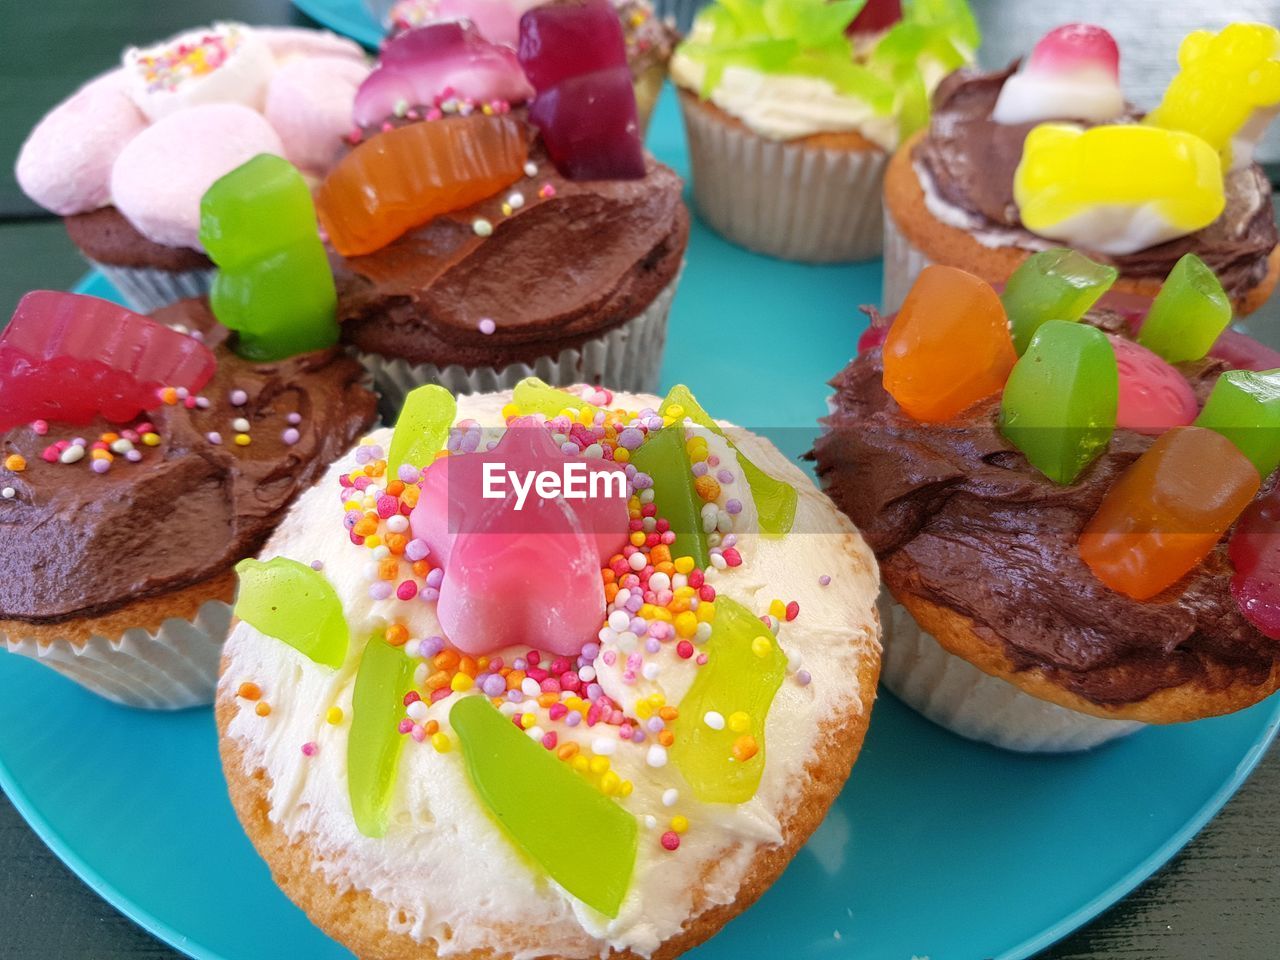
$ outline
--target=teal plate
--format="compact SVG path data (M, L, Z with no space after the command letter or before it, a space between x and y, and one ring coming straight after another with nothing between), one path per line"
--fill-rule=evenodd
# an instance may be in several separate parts
M293 0L293 5L308 16L332 30L350 37L371 49L376 49L380 44L385 32L362 0ZM385 0L388 9L394 0Z
M738 960L749 957L970 960L1026 958L1090 919L1146 879L1202 827L1242 783L1280 726L1280 700L1229 717L1142 732L1087 755L1027 758L964 741L930 724L886 694L879 702L862 757L831 814L781 879L756 905L690 957L694 960ZM284 956L323 960L348 957L278 891L235 820L220 774L213 717L208 709L164 716L122 709L92 696L41 665L13 655L0 658L0 785L48 845L97 892L152 933L199 960L272 960ZM879 263L821 268L780 263L729 246L695 221L686 270L672 316L663 381L692 383L708 409L745 425L775 425L769 432L793 454L804 452L824 409L825 383L850 357L864 322L855 307L879 298ZM675 102L669 95L660 104L650 143L655 152L683 171L687 169ZM110 295L102 278L92 278L85 289Z

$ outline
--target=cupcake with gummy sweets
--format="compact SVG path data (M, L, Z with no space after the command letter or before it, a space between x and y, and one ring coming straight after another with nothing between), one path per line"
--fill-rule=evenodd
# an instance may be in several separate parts
M653 389L660 365L668 314L687 243L689 221L679 176L643 151L621 27L606 0L534 7L520 21L519 51L488 40L469 22L436 23L402 33L385 45L376 68L356 94L354 147L323 181L317 195L320 221L338 257L336 271L343 336L367 364L390 410L417 384L439 383L458 393L509 387L531 374L554 384L609 382L628 389Z
M354 43L325 32L291 28L261 28L225 23L187 32L151 47L126 49L121 66L89 82L43 118L23 144L15 170L19 185L34 202L64 217L71 240L137 310L146 312L173 301L206 293L214 269L198 238L200 197L215 180L261 152L283 156L314 178L325 173L344 148L355 90L369 70L362 49Z
M900 148L886 173L885 307L896 310L924 265L937 262L970 271L999 286L1030 253L1064 243L1120 271L1114 289L1151 298L1179 259L1193 252L1217 274L1240 315L1253 311L1268 297L1280 275L1280 258L1269 179L1254 160L1254 147L1280 103L1280 30L1265 24L1235 23L1218 32L1196 31L1182 41L1177 72L1158 106L1146 116L1126 101L1119 83L1119 49L1110 34L1099 26L1072 23L1047 33L1023 63L998 72L959 71L936 91L932 124Z
M833 499L865 532L880 561L886 591L882 600L886 686L930 719L966 737L1021 751L1054 752L1087 749L1153 724L1185 722L1245 709L1280 688L1277 548L1280 543L1274 476L1280 453L1280 354L1227 329L1232 309L1222 285L1194 254L1179 261L1153 301L1126 315L1100 306L1119 272L1067 249L1037 252L1015 271L1001 297L981 278L948 266L927 266L901 308L835 380L830 414L814 452L820 478Z
M333 284L315 227L309 191L300 173L279 157L264 156L222 178L205 198L204 241L221 263L211 306L203 299L182 300L147 317L98 298L50 291L28 293L0 337L0 526L7 544L0 586L0 636L8 652L34 658L104 697L129 706L170 709L210 703L231 612L235 562L259 549L296 495L310 486L372 423L376 405L360 366L337 347Z
M971 61L979 39L976 24L964 0L935 3L860 0L751 0L745 3L716 3L703 10L671 61L671 76L678 88L689 141L695 205L703 218L727 239L756 251L785 259L818 262L856 261L880 255L882 239L881 189L890 152L928 121L930 93L945 74Z
M325 931L359 956L674 956L708 939L766 890L818 824L847 777L864 735L878 675L875 560L852 526L769 442L709 417L682 386L663 399L587 387L566 392L527 380L510 391L457 398L435 385L414 390L394 428L373 433L297 505L255 562L246 560L216 704L224 772L242 824L284 891Z

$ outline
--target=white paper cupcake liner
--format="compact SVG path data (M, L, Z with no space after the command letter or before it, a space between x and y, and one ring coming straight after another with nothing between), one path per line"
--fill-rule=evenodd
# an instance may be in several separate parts
M422 384L438 383L457 395L511 389L522 379L535 375L554 387L588 383L632 393L653 393L657 390L671 304L679 278L679 274L641 314L597 338L528 363L518 363L500 367L467 368L459 365L411 364L402 359L367 353L356 354L373 378L385 415L398 411L409 391Z
M757 252L787 260L818 263L859 261L880 256L883 240L883 177L889 155L881 150L852 151L807 147L795 141L773 141L720 119L682 95L681 100L690 151L694 202L701 217L726 239Z
M153 268L132 268L109 265L89 260L122 295L130 308L142 313L149 313L178 300L207 295L216 272L215 268L175 272Z
M918 276L932 261L914 246L899 229L890 211L886 210L884 215L883 232L883 288L882 295L883 309L886 314L898 311Z
M3 636L7 651L34 659L109 700L128 706L158 710L172 710L210 704L213 700L221 652L230 624L233 608L223 600L212 599L201 605L192 621L176 617L165 620L155 633L143 628L131 628L116 638L94 635L83 643L64 638L40 641L33 637Z
M885 591L879 599L883 649L882 679L890 691L930 720L966 738L1021 752L1070 752L1088 749L1143 728L1143 723L1094 717L1030 696L1011 683L985 673L967 661L946 651L933 637L921 630L909 613Z

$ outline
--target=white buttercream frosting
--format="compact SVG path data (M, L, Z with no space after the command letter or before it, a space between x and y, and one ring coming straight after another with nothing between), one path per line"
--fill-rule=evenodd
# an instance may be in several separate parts
M221 695L228 699L245 680L258 684L272 711L264 718L242 699L227 732L243 749L247 772L262 768L270 779L270 819L294 841L305 844L324 879L340 888L366 891L386 906L388 928L433 945L442 957L478 949L524 957L552 954L567 957L605 956L611 948L648 954L676 934L697 911L734 901L759 847L781 841L780 828L805 792L804 767L813 760L821 726L850 712L871 709L859 699L858 674L880 650L874 606L879 584L874 557L850 524L795 466L759 437L746 437L742 448L761 468L796 485L800 495L793 533L778 539L740 532L754 521L754 505L745 503L738 524L743 566L707 575L717 590L763 615L774 598L798 601L801 614L781 627L777 639L794 664L813 675L807 686L790 674L777 694L766 722L766 760L759 789L751 802L735 806L698 804L672 763L657 769L646 764L646 746L618 742L616 727L560 728L560 743L575 739L586 752L597 737L611 737L618 746L611 765L635 790L620 802L641 820L639 851L629 891L616 919L601 916L548 879L518 853L478 803L457 749L440 754L428 743L405 742L387 836L377 840L357 831L347 793L345 756L357 646L336 673L241 622L227 642ZM351 453L293 507L261 555L320 562L340 597L355 638L366 635L382 620L396 619L417 638L438 632L433 603L370 600L363 571L370 551L353 545L345 532L336 478L356 468ZM674 704L686 689L697 666L664 649L662 670L649 684ZM457 416L497 426L509 393L460 398ZM691 824L676 852L665 851L657 839L677 813ZM600 669L597 680L617 703L635 699L616 671ZM654 397L615 395L615 404L636 410L658 404ZM723 467L736 472L737 461L728 445L710 442ZM429 709L445 730L453 696ZM324 716L331 705L342 708L348 719L330 726ZM497 932L503 928L527 931L519 945ZM370 439L387 448L392 431L380 430ZM317 744L313 757L302 754L304 743ZM672 789L679 793L673 806L662 802Z

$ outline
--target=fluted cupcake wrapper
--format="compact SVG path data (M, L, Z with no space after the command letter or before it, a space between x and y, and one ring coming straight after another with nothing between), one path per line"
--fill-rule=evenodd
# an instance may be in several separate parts
M964 737L1015 751L1053 753L1085 750L1140 730L1145 724L1090 716L1029 695L1010 682L988 675L962 658L949 653L934 638L920 629L908 612L885 591L879 601L883 649L882 680L891 692L932 721Z
M221 652L232 618L232 607L223 600L211 599L201 605L193 619L169 618L155 631L132 627L116 638L94 635L83 641L62 637L52 639L10 634L2 637L7 652L31 658L55 670L102 697L127 706L158 710L173 710L209 704L213 701Z
M373 377L374 385L381 398L384 416L393 417L410 391L423 384L438 383L457 395L511 389L525 377L535 376L556 387L587 383L633 393L653 393L657 389L666 337L669 312L679 278L679 274L640 315L583 344L529 362L497 367L467 368L459 365L411 364L402 359L361 352L357 356Z
M913 245L898 227L891 212L886 210L884 216L883 241L883 288L882 299L884 312L888 314L898 310L920 274L932 261Z
M142 313L148 313L179 300L207 295L216 273L215 269L180 271L170 271L153 268L134 268L115 266L91 260L91 264L104 275L112 285L124 298L130 308Z
M807 262L851 262L880 256L883 239L883 178L889 155L881 150L840 150L805 146L796 141L774 141L723 120L682 96L681 100L690 151L694 202L701 217L726 239L757 252L787 260Z

